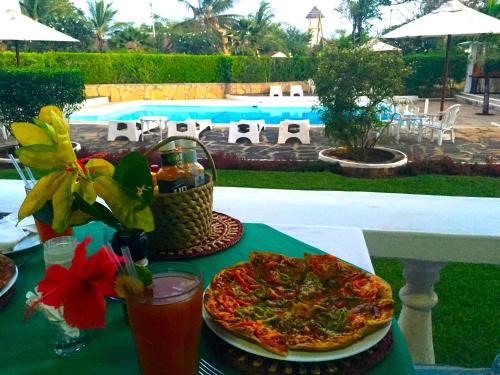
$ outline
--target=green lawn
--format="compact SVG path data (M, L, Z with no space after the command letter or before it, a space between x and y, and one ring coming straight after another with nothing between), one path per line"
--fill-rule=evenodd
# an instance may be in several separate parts
M369 179L351 178L327 172L274 172L252 171L219 170L218 186L269 188L305 190L367 191L376 192L436 195L482 197L500 197L500 178L432 175L422 175L414 177L383 179Z
M434 344L437 362L468 367L490 367L496 353L500 348L500 267L494 266L462 264L455 263L447 265L442 271L439 282L434 286L440 302L433 310ZM317 190L361 191L479 197L500 197L500 178L429 175L389 179L355 179L324 172L272 172L220 170L217 185L222 186ZM391 284L396 302L396 314L400 312L400 303L397 295L404 282L400 261L377 258L372 260L377 273ZM18 178L15 170L0 170L0 178ZM35 171L35 175L40 176L43 172Z

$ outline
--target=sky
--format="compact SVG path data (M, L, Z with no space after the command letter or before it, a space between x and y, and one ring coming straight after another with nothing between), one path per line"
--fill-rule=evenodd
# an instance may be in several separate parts
M335 10L340 4L341 0L269 0L275 15L275 22L287 23L305 31L308 26L308 21L305 17L314 6L318 7L325 17L322 21L323 27L323 35L328 38L334 36L338 31L343 29L350 33L352 28L349 22ZM113 0L113 8L119 10L114 21L133 22L137 24L150 23L150 0ZM382 20L375 20L371 33L373 35L377 35L386 27L399 24L413 17L416 11L417 5L402 5L390 8L384 7ZM154 13L168 19L179 20L189 17L190 13L184 5L175 0L151 0ZM237 0L234 8L230 13L246 15L257 11L260 0ZM75 5L87 12L87 0L72 0ZM198 0L191 0L191 4L196 4Z

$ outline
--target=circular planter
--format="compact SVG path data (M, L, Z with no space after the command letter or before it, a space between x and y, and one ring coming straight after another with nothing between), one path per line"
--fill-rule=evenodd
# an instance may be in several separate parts
M322 150L319 154L319 159L325 162L338 164L341 168L343 174L359 177L368 177L372 178L392 176L396 174L397 169L407 164L408 160L407 155L400 151L388 148L378 147L374 149L374 154L376 161L368 162L359 162L345 157L345 148L340 147Z

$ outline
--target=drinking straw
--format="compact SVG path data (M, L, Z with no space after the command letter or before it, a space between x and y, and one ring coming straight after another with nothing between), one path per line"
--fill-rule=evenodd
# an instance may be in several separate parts
M135 267L134 268L134 263L132 259L130 251L128 247L129 246L122 246L121 249L122 254L125 259L125 264L127 272L129 276L135 279L139 279L138 278Z
M36 180L30 168L26 166L25 169L31 181L32 185L32 187L33 187L36 181Z
M17 161L12 154L8 154L8 156L15 168L21 178L25 184L25 185L30 186L19 165Z

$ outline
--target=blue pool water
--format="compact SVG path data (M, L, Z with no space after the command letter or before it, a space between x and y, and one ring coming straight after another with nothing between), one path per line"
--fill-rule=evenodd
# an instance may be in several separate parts
M247 120L258 120L263 119L268 124L277 124L286 119L295 120L309 119L311 124L322 124L320 117L319 112L310 107L304 106L271 107L261 106L183 106L161 105L142 105L128 108L103 115L75 115L71 116L71 121L98 121L121 120L135 120L143 116L165 116L172 121L182 121L189 118L198 119L211 119L213 123L217 123L224 124L232 121Z

